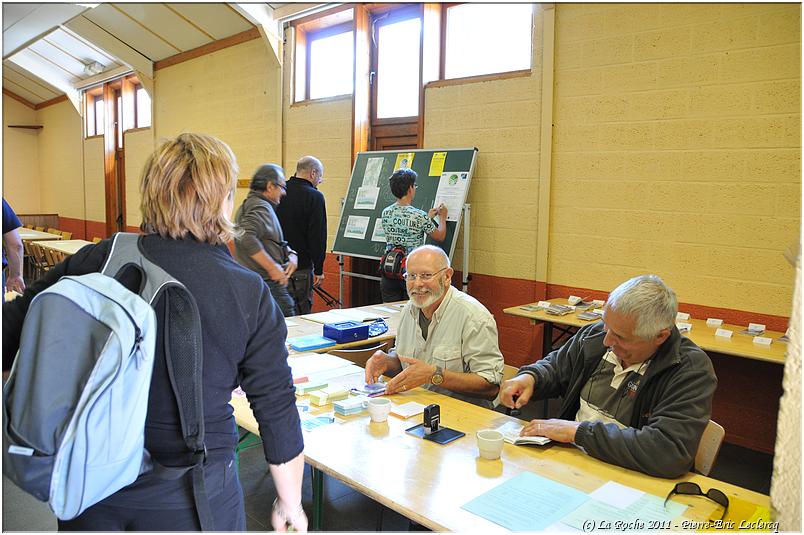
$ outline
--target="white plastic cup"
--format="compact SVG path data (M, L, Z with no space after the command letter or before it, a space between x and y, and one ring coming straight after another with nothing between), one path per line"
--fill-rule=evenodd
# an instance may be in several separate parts
M372 422L385 422L387 419L391 409L391 402L388 398L380 397L372 398L362 403L368 410Z
M485 429L477 432L477 443L480 455L483 459L494 460L500 458L504 443L503 434L497 430L491 429Z

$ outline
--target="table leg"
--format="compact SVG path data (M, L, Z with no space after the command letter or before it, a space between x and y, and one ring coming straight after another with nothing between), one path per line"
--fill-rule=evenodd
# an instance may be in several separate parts
M311 465L313 502L312 531L322 531L323 519L323 472Z

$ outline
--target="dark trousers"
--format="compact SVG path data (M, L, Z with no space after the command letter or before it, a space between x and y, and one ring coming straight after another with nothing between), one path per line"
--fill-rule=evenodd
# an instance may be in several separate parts
M380 284L381 294L383 302L388 302L399 301L408 299L406 284L404 280L381 277Z
M171 495L170 488L174 488L174 496L187 495L187 482L182 479L168 482L160 481L153 495L153 508L144 506L142 495L149 491L140 488L138 503L122 506L126 501L116 494L90 507L74 519L67 521L58 521L58 531L201 531L195 506L187 506L191 499L184 499L184 503L171 506L163 496ZM206 476L206 487L216 531L245 531L245 517L243 493L237 473L237 464L230 460L205 467ZM124 495L125 489L117 494Z
M289 292L289 285L284 286L277 282L270 280L266 281L266 282L274 299L282 310L284 318L297 315L296 309L296 305L293 298Z
M313 301L313 287L314 275L312 267L295 271L289 280L288 289L291 296L295 302L298 314L301 315L308 314L311 312Z

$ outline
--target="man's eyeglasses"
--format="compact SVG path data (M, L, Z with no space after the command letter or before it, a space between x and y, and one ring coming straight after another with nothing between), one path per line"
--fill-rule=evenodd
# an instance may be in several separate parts
M286 185L277 183L273 183L274 185L275 186L281 188L283 191L287 192Z
M729 499L722 491L713 488L704 493L699 485L693 482L681 482L676 484L667 497L664 503L665 507L672 496L676 494L681 495L703 496L724 507L720 520L724 519L729 506Z
M432 279L441 272L447 269L446 267L441 269L434 273L422 273L418 274L412 273L404 273L403 277L406 281L410 282L418 280L424 281L428 281Z

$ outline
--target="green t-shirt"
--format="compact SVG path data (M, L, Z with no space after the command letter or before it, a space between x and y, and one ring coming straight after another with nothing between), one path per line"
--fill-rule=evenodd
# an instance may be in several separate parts
M396 245L406 247L406 254L416 247L424 244L426 236L436 230L436 225L426 212L409 205L403 206L395 203L382 210L382 225L387 244L386 251Z

